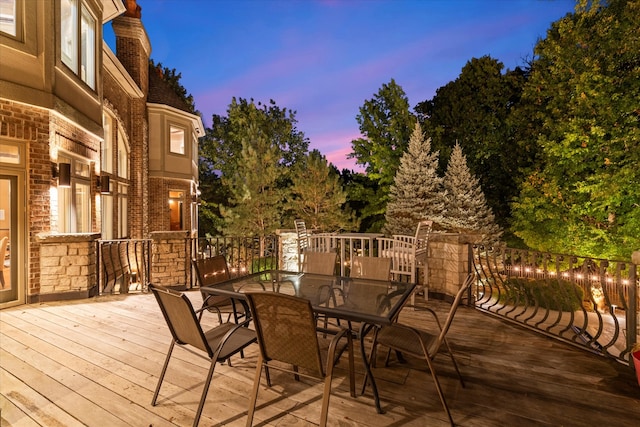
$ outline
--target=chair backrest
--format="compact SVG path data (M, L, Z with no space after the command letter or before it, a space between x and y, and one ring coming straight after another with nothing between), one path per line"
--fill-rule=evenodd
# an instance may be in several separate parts
M316 329L316 321L311 304L307 299L271 292L247 292L246 295L253 318L261 354L266 361L274 360L307 369L311 375L322 379L325 375Z
M307 248L309 247L309 234L306 227L305 221L301 219L295 219L294 223L297 235L299 252L303 252Z
M333 275L335 271L337 255L335 252L306 252L303 259L302 272L329 275Z
M427 251L428 247L429 238L433 225L433 221L429 220L424 220L419 222L416 229L415 240L415 253L416 257L423 255L428 255Z
M148 287L153 293L160 307L167 324L175 341L180 344L188 344L208 353L209 357L213 357L213 352L209 345L197 319L192 305L189 299L182 293L157 285L150 284Z
M192 263L199 281L200 286L205 286L214 284L230 279L230 275L225 257L222 254L214 257L197 260L192 260Z
M0 271L4 271L4 264L8 242L8 237L4 236L0 241Z
M475 274L470 273L465 280L460 286L456 294L451 306L447 317L443 325L439 336L437 341L436 348L436 352L444 340L444 339L452 322L458 307L464 295L475 281Z
M350 277L359 278L364 278L376 280L389 280L391 269L391 258L379 257L375 257L353 256L351 263Z

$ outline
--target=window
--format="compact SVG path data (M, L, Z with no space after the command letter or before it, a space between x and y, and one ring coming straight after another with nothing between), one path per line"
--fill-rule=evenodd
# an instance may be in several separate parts
M113 128L115 121L113 117L108 114L104 113L103 116L104 141L101 147L101 170L109 173L113 173L113 146L114 148L113 139L114 134L113 132Z
M20 147L17 145L6 143L0 143L0 162L10 164L16 165L21 164L24 159L22 158L21 153Z
M71 163L71 186L67 188L58 187L58 231L62 233L78 233L91 231L91 207L89 171L90 170L89 163L76 159L67 158L59 156L58 163Z
M18 36L18 24L17 15L18 11L17 6L17 0L0 0L0 32L8 34L14 37Z
M170 153L185 154L185 130L174 126L170 126Z
M102 218L101 235L102 239L109 240L113 239L113 196L109 194L101 194L101 220Z
M129 179L129 146L126 140L125 135L122 129L118 128L118 137L117 168L118 166L117 175L120 177L127 179Z
M183 230L183 192L177 191L169 191L170 222L170 231Z
M95 88L96 52L96 20L91 14L88 8L83 4L79 6L80 0L61 0L61 16L60 20L61 48L61 56L62 62L66 65L86 83L93 89Z
M129 236L128 231L128 218L127 214L128 206L128 194L127 196L128 188L126 185L118 185L118 225L117 238L124 238Z

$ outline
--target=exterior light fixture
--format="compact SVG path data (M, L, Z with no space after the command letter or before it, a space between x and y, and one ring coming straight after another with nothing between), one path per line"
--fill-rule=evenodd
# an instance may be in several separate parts
M110 192L110 176L108 175L97 176L97 186L102 194L109 194Z
M61 163L57 164L53 163L52 166L52 173L53 177L58 179L58 188L67 188L71 187L71 163Z

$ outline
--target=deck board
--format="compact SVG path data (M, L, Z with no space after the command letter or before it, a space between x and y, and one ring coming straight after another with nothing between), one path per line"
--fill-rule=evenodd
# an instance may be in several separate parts
M175 350L157 405L152 407L150 402L171 337L153 296L148 293L98 297L90 300L29 305L0 310L0 405L2 426L148 426L191 425L209 362L179 348ZM581 426L586 424L599 425L634 426L640 418L640 389L631 368L528 330L467 307L461 307L450 331L450 340L467 386L462 388L447 355L437 356L435 365L454 419L460 426L545 425ZM448 422L423 361L409 359L408 364L398 364L393 357L389 367L385 367L380 353L374 370L385 414L376 414L370 390L355 399L349 397L346 359L337 369L330 405L329 425L337 426L446 426ZM322 384L307 380L297 383L288 374L273 372L273 388L268 388L262 380L254 423L263 426L317 426L321 402ZM231 366L217 365L201 421L202 426L241 426L245 424L247 407L255 370L257 346L251 346L243 359L234 356ZM428 327L431 321L424 311L405 309L400 318L402 322ZM363 380L363 365L356 353L357 388ZM217 323L216 316L206 312L202 324L210 328ZM442 315L447 308L445 302L428 301ZM197 306L202 301L199 292L189 292L190 297Z

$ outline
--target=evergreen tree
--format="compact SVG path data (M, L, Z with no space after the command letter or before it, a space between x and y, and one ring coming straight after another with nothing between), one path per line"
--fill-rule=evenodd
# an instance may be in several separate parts
M494 216L486 201L478 179L469 171L466 158L459 144L456 144L451 155L444 178L446 209L445 217L439 223L449 230L474 232L483 235L482 242L487 243L495 243L500 239L501 229L496 225Z
M344 206L346 201L346 194L341 185L339 173L328 163L326 158L317 150L312 150L309 155L296 165L292 177L292 199L290 204L294 217L304 219L308 228L317 230L330 231L350 229L354 227L354 221Z
M420 125L417 121L409 142L408 150L404 153L400 160L400 165L396 174L394 182L390 189L390 196L385 215L386 221L384 232L389 235L398 234L413 235L418 222L423 219L441 219L444 206L442 178L437 175L438 161L438 152L431 153L431 144L430 139L425 139Z
M220 210L226 224L225 233L229 235L240 236L266 235L274 232L281 224L281 214L285 197L283 189L278 186L278 181L282 175L282 167L279 163L280 153L267 139L254 122L248 125L246 136L242 141L242 149L238 161L244 167L238 167L232 175L223 176L222 180L231 193L230 206L221 206Z

